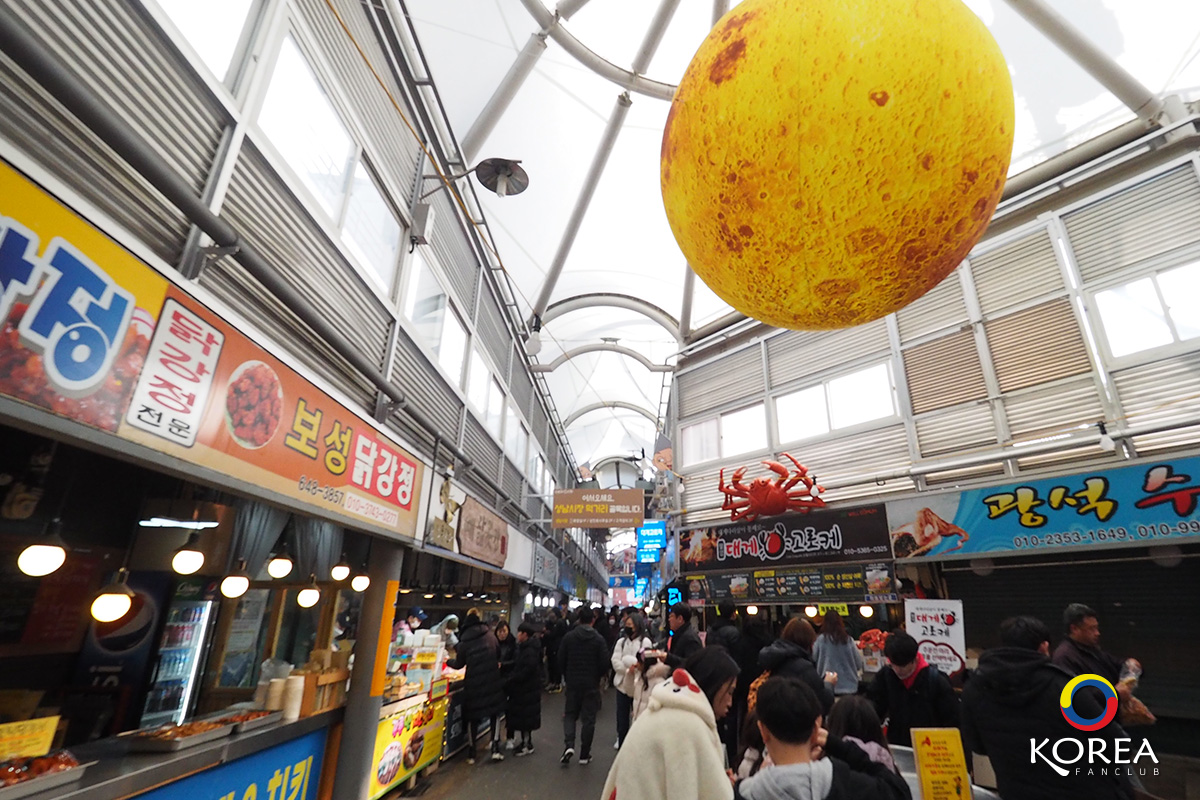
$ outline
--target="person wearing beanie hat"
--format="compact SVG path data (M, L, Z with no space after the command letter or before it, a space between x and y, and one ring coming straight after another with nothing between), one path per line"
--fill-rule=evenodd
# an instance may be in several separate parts
M729 800L734 796L733 785L725 765L725 751L717 733L717 721L727 714L732 704L739 666L723 647L709 647L695 654L669 676L653 687L648 707L632 725L607 777L601 800Z

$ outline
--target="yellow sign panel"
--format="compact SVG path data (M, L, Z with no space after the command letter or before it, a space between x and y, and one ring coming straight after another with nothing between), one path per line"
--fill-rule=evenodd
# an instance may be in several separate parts
M972 798L971 785L959 730L954 728L915 728L911 731L914 755L921 789L921 800L959 800Z
M374 670L372 677L370 696L375 697L382 696L387 683L387 670L392 642L393 626L395 615L395 608L393 602L386 602L381 616ZM393 598L399 593L399 581L392 580L387 582L385 593L385 598Z
M32 757L43 756L50 750L60 717L54 716L10 723L0 725L0 761L18 757Z
M443 699L409 708L382 720L378 726L368 792L368 796L373 799L379 797L417 772L441 757L448 699Z
M837 611L843 617L849 616L849 608L847 603L818 603L819 614L822 616L826 615L829 611Z

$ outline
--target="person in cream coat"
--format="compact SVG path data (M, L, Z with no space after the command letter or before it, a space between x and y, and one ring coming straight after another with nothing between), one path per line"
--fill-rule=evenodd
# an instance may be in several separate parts
M611 659L614 676L614 683L618 692L616 705L617 733L617 749L621 746L630 728L636 685L642 678L639 655L653 646L650 639L646 637L644 621L639 613L633 611L624 618L621 636L614 646Z

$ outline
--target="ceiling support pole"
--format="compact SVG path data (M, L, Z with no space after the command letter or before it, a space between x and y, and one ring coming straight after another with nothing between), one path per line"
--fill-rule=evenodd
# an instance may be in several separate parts
M513 100L517 92L531 73L539 58L547 49L545 32L538 32L531 35L526 44L519 53L506 74L479 115L472 124L462 141L461 148L465 165L473 164L481 147Z
M532 312L533 318L544 318L547 307L583 220L615 144L631 103L628 92L622 92L617 99L570 217L565 228L557 250L548 270Z

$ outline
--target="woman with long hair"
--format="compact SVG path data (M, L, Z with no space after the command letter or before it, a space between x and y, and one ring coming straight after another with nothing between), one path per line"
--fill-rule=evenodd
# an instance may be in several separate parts
M646 634L644 621L639 613L634 612L626 615L621 627L622 635L612 648L611 663L614 673L613 683L617 690L616 714L617 718L617 750L622 745L631 724L636 682L642 680L641 667L641 654L653 646Z
M825 615L821 633L817 638L813 648L813 653L818 673L836 673L837 680L833 688L834 694L838 696L857 694L860 672L864 666L862 657L856 643L849 635L839 612L830 609Z

